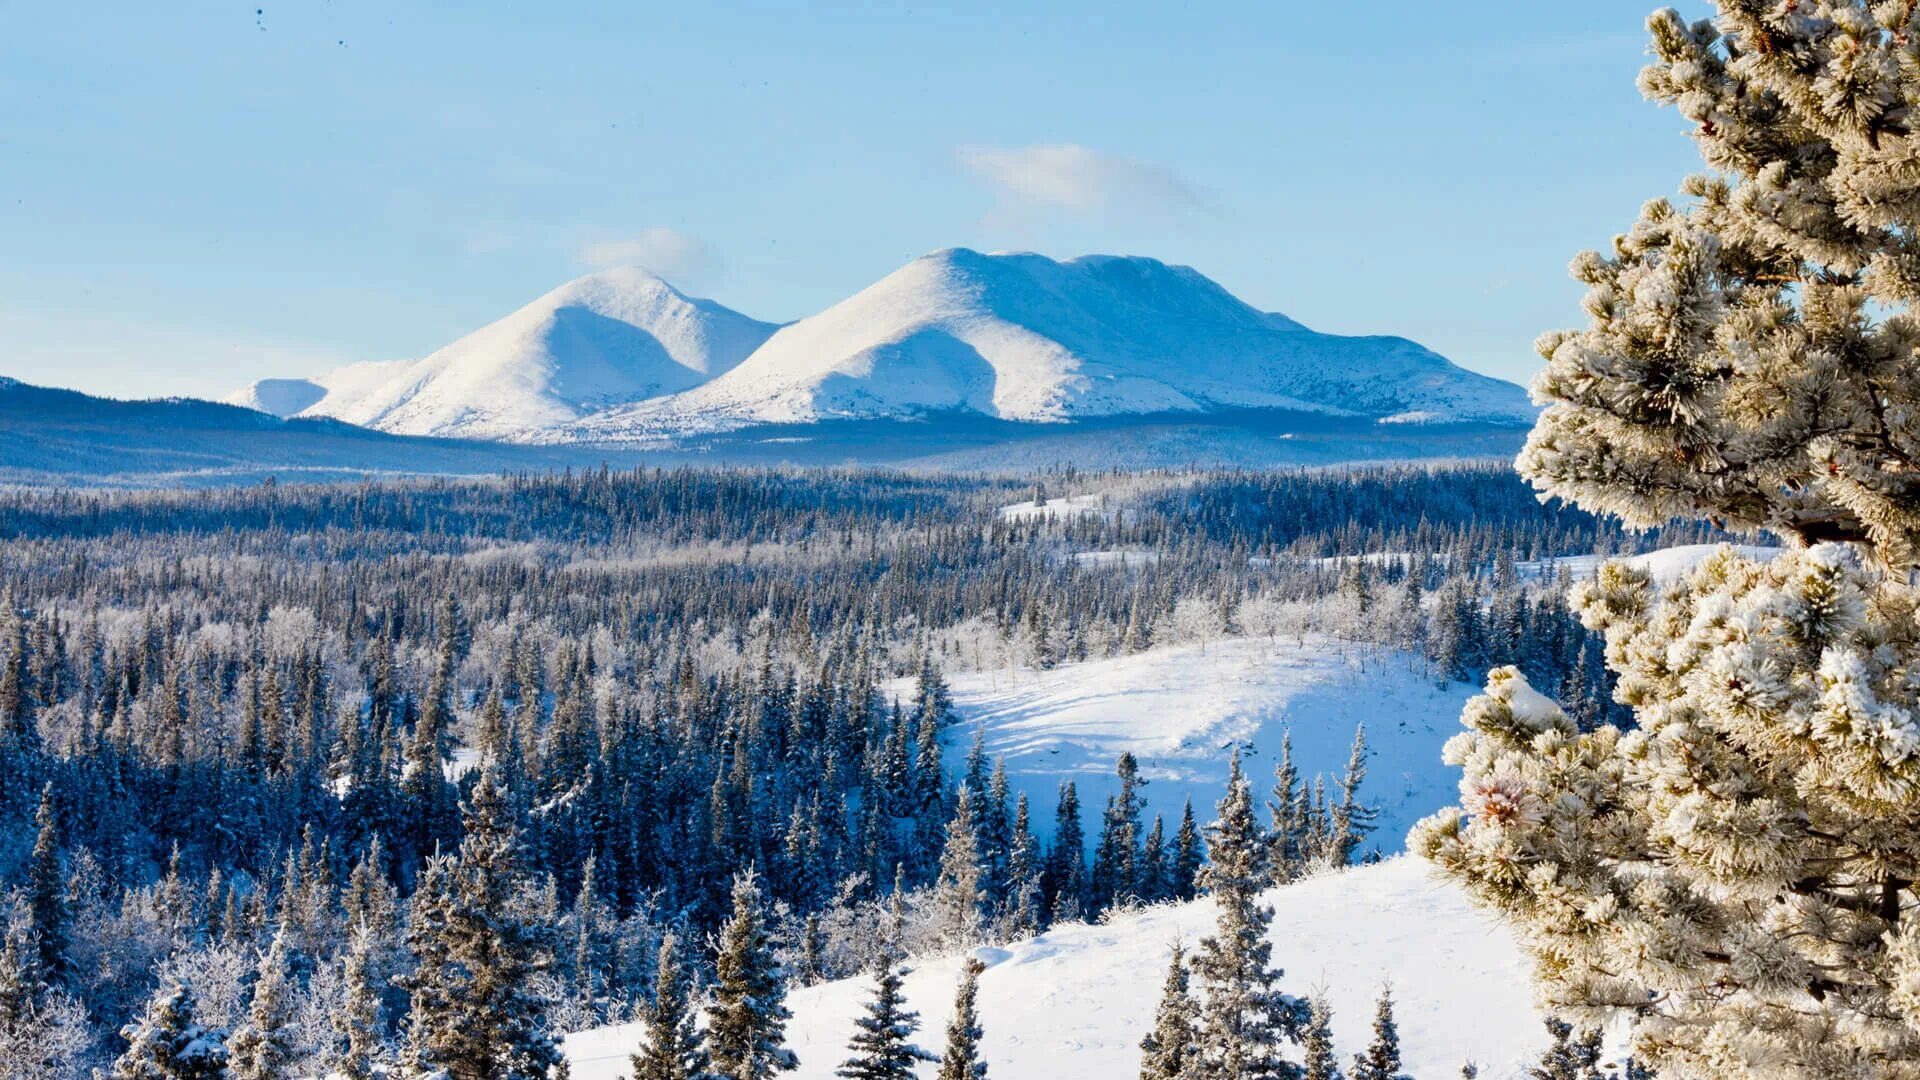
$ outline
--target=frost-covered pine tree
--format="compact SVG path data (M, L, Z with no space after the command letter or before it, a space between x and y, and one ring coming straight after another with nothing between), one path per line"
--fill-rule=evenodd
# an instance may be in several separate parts
M230 1042L229 1077L233 1080L277 1080L290 1074L298 1052L292 1027L294 1008L285 930L275 934L261 960L245 1024L235 1032Z
M1141 1041L1142 1057L1140 1080L1182 1080L1188 1075L1187 1064L1193 1049L1198 1028L1198 1017L1195 1003L1189 989L1189 975L1182 946L1177 941L1172 950L1168 970L1153 1027Z
M1324 993L1316 993L1310 1000L1308 1018L1302 1033L1302 1045L1304 1061L1304 1080L1343 1080L1333 1042L1331 1022L1332 1013L1330 1004Z
M1201 885L1213 898L1219 911L1216 932L1202 940L1191 964L1201 995L1200 1026L1190 1065L1196 1077L1209 1080L1300 1080L1300 1069L1280 1056L1283 1045L1300 1040L1305 1004L1281 992L1276 985L1282 972L1272 967L1268 932L1273 912L1258 901L1267 880L1266 842L1255 816L1251 795L1236 752L1232 759L1227 793L1219 803L1219 818L1210 829L1210 862L1201 873Z
M194 1020L195 1000L186 984L176 981L161 987L149 1001L140 1018L121 1031L127 1045L112 1067L111 1080L226 1080L228 1052L223 1031L206 1027Z
M944 943L953 948L968 947L979 942L983 919L984 890L972 791L963 783L958 790L953 814L948 824L939 864L939 875L933 897L938 929Z
M716 980L708 1009L707 1037L714 1075L730 1080L765 1080L798 1066L797 1058L785 1045L785 1024L791 1015L784 1003L784 979L775 955L765 918L757 875L750 869L737 876L732 886L731 915L723 928L715 969Z
M345 993L341 1008L331 1015L338 1051L332 1069L348 1080L369 1080L386 1046L386 1019L383 1006L383 990L375 970L376 934L363 924L352 929L343 965Z
M1377 1003L1372 1038L1366 1051L1355 1058L1351 1072L1351 1080L1411 1080L1403 1072L1398 1029L1394 1016L1391 986L1384 986Z
M1606 662L1638 727L1585 732L1511 667L1494 672L1445 757L1463 768L1462 805L1420 825L1411 845L1521 931L1544 1000L1571 1021L1631 1020L1636 1054L1668 1077L1755 1080L1910 1077L1920 1071L1920 639L1920 594L1911 582L1920 557L1920 258L1913 239L1920 230L1920 11L1913 2L1723 0L1716 20L1689 23L1669 9L1651 17L1654 60L1641 75L1641 89L1685 118L1709 170L1684 182L1685 202L1652 201L1608 253L1581 255L1572 270L1588 287L1586 329L1545 335L1535 395L1547 405L1517 465L1542 491L1643 526L1681 515L1774 532L1805 548L1760 565L1723 552L1681 584L1658 589L1644 572L1612 564L1572 597L1584 623L1606 635Z
M85 1008L63 989L46 987L41 978L31 936L15 930L0 947L0 1078L68 1078L86 1075L85 1062L92 1052L94 1041Z
M848 1043L852 1055L836 1071L835 1075L850 1080L914 1080L916 1063L940 1060L911 1041L918 1028L918 1014L906 1008L902 985L904 973L893 948L877 949L873 970L876 987L874 998L866 1004L866 1013L855 1021L856 1031Z
M48 784L43 790L35 818L37 833L28 869L27 886L30 919L38 949L41 978L54 985L64 984L68 971L68 933L69 915L66 883L62 872L58 822L52 785Z
M1527 1070L1526 1080L1606 1080L1601 1068L1603 1052L1601 1032L1595 1027L1576 1034L1572 1025L1550 1017L1546 1023L1551 1041L1538 1062Z
M690 976L676 934L668 933L663 938L658 951L653 999L642 1011L644 1031L642 1048L631 1056L632 1080L704 1080L708 1063L703 1036L697 1025Z
M484 765L464 815L465 835L455 856L436 856L427 865L412 903L407 939L420 961L405 982L411 1001L412 1062L423 1070L444 1069L460 1080L541 1080L564 1073L566 1065L547 1023L548 1002L538 993L533 980L552 964L551 947L544 928L525 919L512 906L519 875L520 842L496 765Z
M985 964L976 958L969 957L963 966L956 992L954 1014L946 1027L946 1044L940 1059L941 1066L935 1080L987 1080L988 1068L980 1053L980 1040L984 1033L979 1019L977 1005L979 976L985 969Z

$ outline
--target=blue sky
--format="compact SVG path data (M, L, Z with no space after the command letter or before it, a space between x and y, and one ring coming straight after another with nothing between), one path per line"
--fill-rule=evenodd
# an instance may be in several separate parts
M1149 255L1194 266L1251 302L1331 332L1405 334L1481 371L1523 380L1537 365L1529 345L1539 331L1580 322L1569 258L1611 240L1647 198L1670 193L1699 162L1678 118L1639 99L1648 0L1339 4L1085 3L800 4L207 2L57 4L12 5L0 59L0 374L116 395L219 394L260 375L310 373L345 361L419 356L601 263L632 260L761 319L788 320L822 309L923 252L947 246Z

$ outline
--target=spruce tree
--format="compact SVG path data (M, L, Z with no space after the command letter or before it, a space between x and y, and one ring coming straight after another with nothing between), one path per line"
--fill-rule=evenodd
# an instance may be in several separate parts
M938 928L944 942L951 948L965 948L977 943L981 935L984 895L972 792L963 784L959 790L941 854L934 902L936 907Z
M1204 859L1203 845L1193 811L1192 802L1190 797L1184 804L1181 823L1176 838L1170 865L1170 886L1173 899L1184 901L1193 899L1196 894L1198 875Z
M669 933L663 937L657 956L656 973L652 1001L643 1008L643 1047L631 1057L633 1080L704 1080L709 1060L697 1022L689 970L681 955L677 935Z
M1539 1060L1526 1074L1528 1080L1607 1080L1600 1067L1603 1054L1601 1032L1593 1028L1577 1034L1572 1025L1555 1018L1549 1018L1546 1023L1551 1042Z
M775 958L771 938L766 926L757 874L750 869L734 878L731 902L732 913L722 931L715 969L716 980L708 1010L707 1038L714 1074L727 1080L765 1080L798 1066L797 1058L784 1045L786 1023L791 1015L784 1003L784 977Z
M347 1080L370 1080L375 1066L383 1055L386 1043L386 1018L383 1007L384 989L375 970L375 933L362 923L352 930L343 965L345 996L341 1009L331 1016L338 1052L332 1068Z
M1048 922L1069 921L1081 917L1085 900L1085 852L1077 789L1072 780L1061 782L1055 816L1053 844L1050 850L1046 885L1050 909Z
M970 957L963 964L955 998L954 1013L946 1028L946 1046L941 1056L937 1080L986 1080L988 1068L980 1053L980 1041L983 1031L978 1015L977 1002L979 977L986 965L976 958Z
M54 786L50 783L43 789L35 820L38 830L30 859L26 884L31 925L37 944L41 976L50 984L61 985L68 975L68 922L67 887L62 873L60 853L60 836L54 802Z
M1281 972L1272 967L1268 932L1273 912L1258 901L1267 879L1266 845L1254 814L1251 796L1236 753L1232 758L1227 792L1221 801L1209 844L1212 860L1202 873L1201 884L1214 899L1219 912L1216 932L1201 941L1192 968L1202 996L1200 1033L1195 1043L1194 1065L1200 1075L1215 1080L1299 1080L1299 1068L1281 1057L1283 1044L1299 1041L1305 1010L1303 1003L1282 993L1277 986Z
M546 1080L565 1071L557 1041L547 1027L547 1002L537 994L531 980L552 964L546 930L520 919L511 904L520 876L520 843L496 766L484 766L464 815L465 835L455 856L430 859L413 900L407 938L420 962L404 982L412 1001L412 1056L417 1065L446 1069L457 1080Z
M850 1080L915 1080L915 1063L940 1060L912 1042L912 1036L918 1027L918 1014L906 1008L902 987L903 971L898 962L894 948L884 947L876 951L873 972L876 988L874 998L866 1004L866 1014L856 1019L856 1032L848 1043L853 1055L836 1070L835 1075Z
M261 960L245 1024L233 1036L230 1042L229 1080L280 1080L290 1073L298 1052L292 1026L294 1005L285 932L283 928L276 933Z
M1412 1080L1403 1073L1398 1031L1394 1016L1391 985L1383 987L1377 1003L1371 1042L1364 1053L1356 1056L1351 1073L1351 1080Z
M116 1060L111 1071L112 1080L226 1080L228 1056L224 1032L199 1025L194 1016L196 1002L186 985L177 981L162 986L151 998L140 1017L121 1031L127 1046Z
M1172 950L1168 969L1153 1028L1140 1043L1143 1054L1139 1080L1190 1080L1192 1073L1190 1061L1194 1053L1199 1021L1196 1005L1189 989L1189 975L1182 946L1177 941Z
M1720 0L1716 18L1688 22L1670 8L1651 16L1652 58L1638 82L1647 97L1678 110L1708 169L1683 181L1680 200L1654 199L1606 252L1579 255L1572 272L1587 288L1585 329L1543 335L1534 394L1546 407L1515 464L1541 492L1640 527L1687 517L1735 530L1766 529L1800 547L1764 565L1722 552L1670 587L1620 563L1575 587L1574 609L1606 639L1606 660L1636 728L1582 730L1513 668L1498 669L1462 718L1471 731L1448 744L1447 762L1464 768L1462 804L1421 824L1411 844L1485 907L1513 923L1536 956L1537 991L1547 1005L1633 1025L1636 1057L1681 1080L1797 1080L1904 1077L1920 1062L1920 940L1912 868L1920 862L1920 748L1913 568L1920 562L1920 490L1912 480L1920 417L1913 238L1920 229L1920 138L1915 138L1920 10L1909 2Z
M1339 787L1339 800L1330 810L1331 834L1329 841L1331 860L1336 867L1350 865L1359 846L1372 830L1378 810L1361 802L1358 794L1365 777L1367 750L1364 723L1356 724L1349 760L1343 772Z
M1304 1061L1303 1080L1343 1080L1334 1047L1331 1026L1331 1007L1323 991L1311 997L1307 1020L1302 1033L1302 1045Z

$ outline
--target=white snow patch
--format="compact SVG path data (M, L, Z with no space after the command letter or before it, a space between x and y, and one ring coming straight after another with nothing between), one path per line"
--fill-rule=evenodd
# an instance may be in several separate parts
M1545 1045L1544 1030L1530 1003L1525 961L1508 933L1468 905L1457 889L1433 882L1417 859L1402 857L1272 890L1274 962L1286 971L1281 986L1295 995L1323 988L1333 1005L1336 1046L1343 1062L1365 1047L1374 1003L1383 980L1393 983L1406 1070L1419 1078L1454 1076L1469 1058L1489 1077L1511 1076ZM1034 939L996 949L979 987L983 1055L994 1080L1067 1080L1132 1077L1138 1070L1140 1038L1151 1026L1170 946L1177 938L1191 945L1213 929L1215 908L1205 900L1119 916L1105 925L1066 924ZM826 1080L845 1059L854 1019L871 993L870 978L858 977L793 991L788 1042L801 1061L794 1080ZM904 983L908 1004L920 1013L919 1045L939 1051L962 957L919 959ZM623 1025L574 1034L565 1043L575 1080L622 1080L641 1037L639 1025ZM918 1074L932 1078L938 1066L928 1064Z
M977 725L984 728L986 753L1004 759L1012 790L1027 793L1035 831L1050 835L1059 782L1074 779L1080 797L1083 825L1091 842L1107 797L1118 789L1113 767L1122 751L1135 754L1145 778L1145 822L1161 814L1170 840L1189 796L1201 824L1211 820L1225 788L1232 750L1238 748L1258 798L1264 801L1284 731L1291 731L1296 764L1308 779L1321 772L1334 779L1346 763L1356 724L1365 721L1371 753L1362 796L1382 809L1378 829L1368 843L1386 852L1401 850L1406 831L1421 817L1453 801L1457 776L1440 761L1440 748L1459 728L1459 715L1474 689L1464 683L1439 688L1423 661L1406 653L1311 637L1300 641L1241 638L1198 645L1154 648L1143 653L1040 670L1016 669L957 674L948 679L962 720L947 731L945 763L961 770ZM911 693L911 680L900 680L886 689L903 697Z
M1030 500L999 507L998 514L1005 521L1068 520L1083 517L1111 517L1107 496L1097 493L1050 499L1043 503Z

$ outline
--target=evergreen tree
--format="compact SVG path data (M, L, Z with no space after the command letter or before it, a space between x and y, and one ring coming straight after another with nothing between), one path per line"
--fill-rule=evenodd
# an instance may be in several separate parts
M1189 989L1189 976L1182 946L1177 941L1173 948L1153 1029L1144 1037L1140 1045L1143 1052L1140 1080L1188 1080L1191 1074L1189 1060L1195 1049L1199 1020L1195 1003Z
M670 933L663 937L657 957L655 984L652 1001L643 1009L644 1039L643 1048L632 1056L633 1080L704 1080L709 1060L694 1008L690 973L681 955L677 936Z
M1527 1080L1607 1080L1601 1068L1603 1052L1601 1034L1597 1028L1576 1034L1572 1026L1556 1018L1545 1021L1552 1042L1536 1064L1528 1069Z
M60 855L60 837L54 803L54 788L50 782L43 790L35 819L38 830L29 865L26 885L31 925L37 943L41 975L48 983L60 985L68 976L68 930L69 916L66 884L62 873Z
M1318 993L1311 998L1307 1020L1302 1035L1304 1063L1304 1080L1343 1080L1334 1048L1331 1026L1331 1007L1324 993Z
M1373 1027L1373 1037L1366 1051L1356 1056L1351 1073L1351 1080L1412 1080L1401 1071L1402 1064L1397 1026L1394 1018L1391 986L1384 986L1378 999Z
M1306 860L1306 853L1302 850L1305 824L1301 819L1301 788L1299 773L1293 761L1291 733L1283 730L1280 757L1275 768L1275 780L1268 803L1271 826L1268 857L1273 879L1279 883L1289 882L1300 876Z
M1198 875L1204 859L1200 835L1193 812L1192 802L1190 797L1184 804L1182 819L1176 838L1170 866L1170 886L1172 898L1183 901L1190 900L1196 895Z
M404 984L412 997L412 1055L416 1065L443 1068L456 1080L544 1080L564 1072L564 1062L547 1024L547 1003L535 991L531 980L551 964L550 946L542 928L522 920L512 908L512 896L520 878L519 843L496 767L484 766L464 814L465 835L455 856L430 859L413 901L407 937L420 962Z
M289 1075L297 1055L292 1024L294 1007L285 934L283 930L275 934L261 961L246 1022L233 1036L230 1047L229 1077L233 1080L278 1080Z
M941 1065L936 1080L986 1080L988 1069L980 1054L980 1040L983 1034L977 1010L978 980L986 965L976 958L969 957L963 965L955 999L954 1014L947 1025L945 1050L939 1059Z
M346 993L340 1010L330 1017L339 1051L332 1068L347 1080L370 1080L385 1048L386 1020L383 1007L384 990L374 969L375 933L362 923L352 931L343 969Z
M1044 917L1043 869L1038 842L1030 830L1028 801L1024 791L1017 798L1009 845L1003 927L1006 937L1011 940L1020 940L1038 933L1042 929Z
M226 1080L228 1056L224 1031L204 1027L194 1020L195 1002L187 986L177 981L161 987L149 1001L140 1018L121 1031L127 1046L114 1063L111 1073L112 1080Z
M1071 779L1061 782L1055 816L1053 845L1050 851L1046 883L1050 922L1068 921L1080 917L1084 902L1085 884L1084 835L1082 830L1077 789Z
M1330 843L1332 863L1337 866L1349 866L1359 846L1372 830L1377 810L1360 802L1359 791L1365 777L1367 749L1364 722L1356 725L1349 759L1339 784L1339 801L1330 811L1331 830Z
M12 1080L38 1080L42 1078L75 1078L85 1075L84 1061L91 1053L94 1042L84 1007L63 990L46 986L40 980L35 949L26 934L16 930L0 946L0 1076Z
M1202 993L1201 1023L1193 1061L1199 1075L1214 1080L1300 1080L1299 1068L1280 1057L1283 1044L1299 1041L1305 1009L1302 1003L1277 990L1280 973L1270 965L1271 947L1267 934L1273 912L1259 903L1258 896L1267 881L1266 846L1253 812L1252 799L1236 753L1232 759L1227 793L1220 802L1209 845L1212 861L1202 872L1201 885L1214 897L1219 912L1216 932L1202 940L1192 968Z
M915 1063L940 1060L913 1043L911 1039L918 1026L918 1014L906 1008L902 988L903 971L899 966L892 948L877 949L874 965L875 997L866 1005L866 1014L856 1020L856 1032L848 1045L853 1054L836 1072L837 1076L853 1080L915 1080Z
M1572 271L1588 288L1585 329L1543 335L1534 395L1548 404L1515 465L1541 492L1640 526L1687 516L1736 530L1768 529L1802 547L1762 566L1725 552L1695 569L1684 586L1656 586L1646 572L1615 563L1574 589L1581 621L1605 635L1607 662L1639 729L1586 731L1509 667L1493 672L1447 756L1464 769L1462 805L1423 823L1411 843L1482 905L1515 924L1537 957L1538 995L1549 1005L1634 1023L1637 1055L1668 1076L1729 1080L1900 1077L1920 1060L1920 955L1912 892L1920 766L1915 744L1913 569L1920 558L1920 501L1910 453L1920 426L1912 328L1920 291L1907 267L1920 221L1914 130L1920 85L1914 5L1853 0L1720 0L1716 18L1688 22L1670 8L1649 18L1653 57L1638 81L1647 97L1678 110L1710 171L1683 182L1684 201L1652 200L1607 252L1581 254Z
M725 1080L764 1080L799 1066L796 1058L784 1045L785 1025L791 1014L784 1005L784 981L765 922L757 875L749 870L735 877L732 893L732 914L722 931L712 1000L708 1007L707 1037L714 1073Z
M977 943L981 935L984 894L972 794L963 784L957 794L955 808L941 853L935 895L938 928L944 942L951 948L965 948Z

